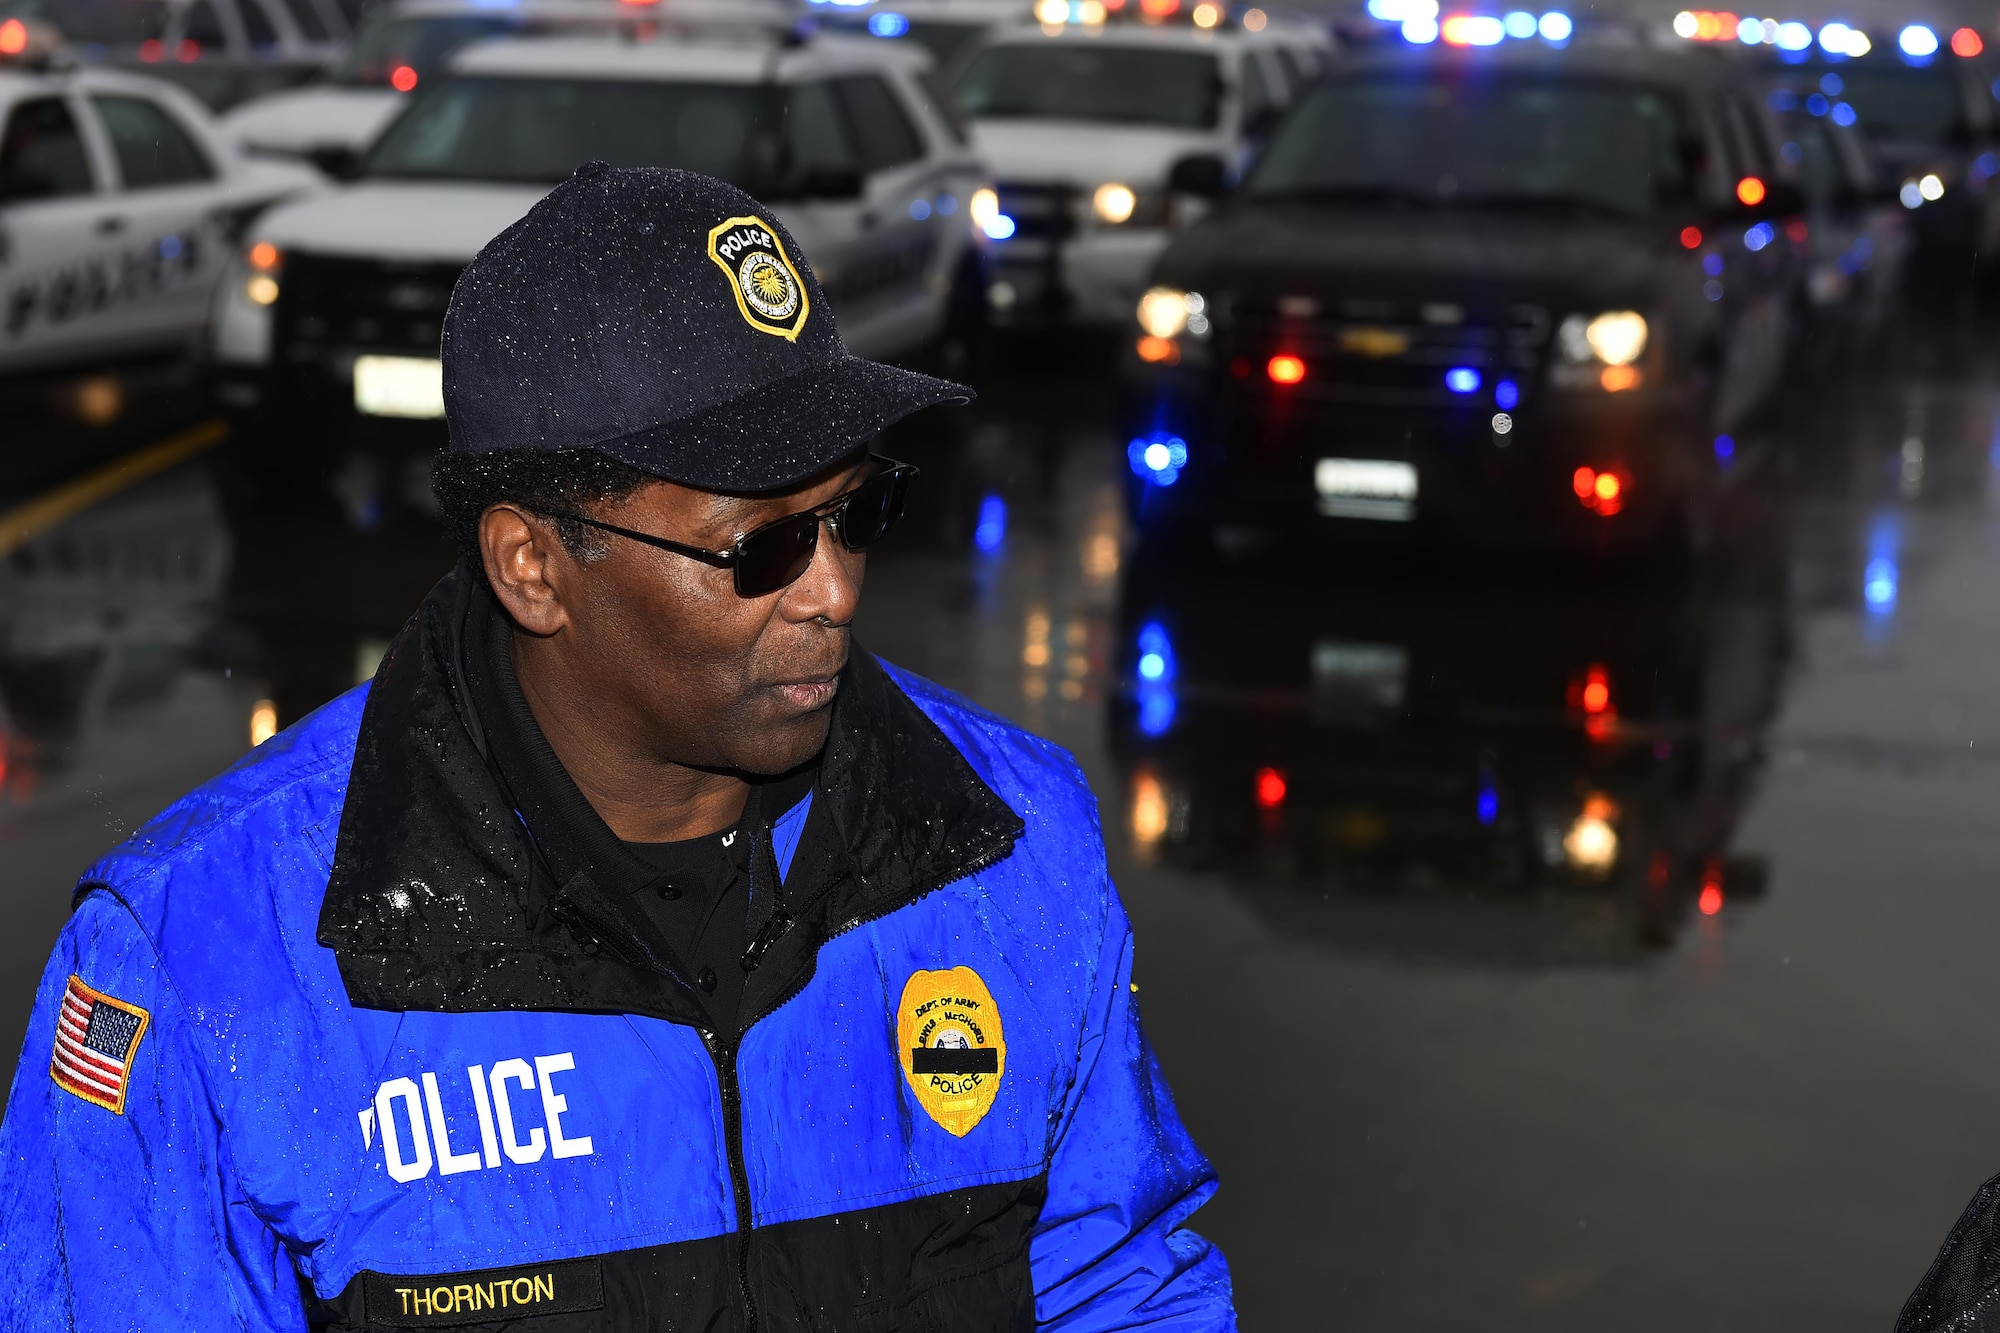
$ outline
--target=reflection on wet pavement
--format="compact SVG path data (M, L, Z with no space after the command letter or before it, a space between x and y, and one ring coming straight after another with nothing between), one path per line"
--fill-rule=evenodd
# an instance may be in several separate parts
M231 567L233 544L214 485L203 471L183 471L89 512L23 545L0 569L0 694L5 706L0 752L6 762L5 801L16 808L60 803L105 771L131 779L163 764L178 770L176 734L198 734L240 709L214 673L188 669L214 648L215 629Z
M1123 616L1127 693L1112 721L1134 844L1147 859L1224 875L1282 931L1344 949L1511 965L1638 962L1673 940L1694 910L1712 916L1762 891L1761 867L1725 860L1776 695L1783 643L1775 580L1745 590L1686 579L1521 591L1311 582L1246 589L1232 570L1153 577L1141 567L1127 584Z
M1138 929L1147 1023L1188 1120L1225 1180L1200 1224L1231 1253L1247 1325L1419 1329L1884 1328L1973 1184L2000 1164L2000 1073L1982 1056L2000 1036L1986 964L2000 926L2000 841L1989 834L1999 789L2000 447L1983 349L1953 363L1848 386L1803 386L1782 427L1717 459L1733 497L1702 562L1498 564L1476 557L1419 563L1332 549L1245 559L1139 544L1123 516L1123 444L1109 434L1106 394L1091 374L1020 366L994 373L977 410L892 443L925 469L907 526L872 562L860 641L1073 749L1099 793L1111 859ZM152 479L35 538L0 564L0 850L15 919L0 998L0 1042L16 1050L33 980L78 871L126 830L252 743L371 673L389 639L452 555L409 500L409 467L353 462L323 506L264 505L217 460Z

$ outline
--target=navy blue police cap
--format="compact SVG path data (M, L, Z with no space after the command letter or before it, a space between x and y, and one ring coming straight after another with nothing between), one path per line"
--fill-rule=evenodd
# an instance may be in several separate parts
M823 292L796 244L768 207L731 185L690 171L620 167L594 162L583 166L479 252L456 284L443 330L443 391L452 452L595 450L651 475L700 489L753 494L786 489L824 470L886 427L927 406L974 397L965 386L857 357L847 351Z

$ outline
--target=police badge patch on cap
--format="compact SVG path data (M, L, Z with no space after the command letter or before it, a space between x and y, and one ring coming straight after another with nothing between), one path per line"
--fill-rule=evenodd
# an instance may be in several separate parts
M969 1133L991 1109L1005 1071L1006 1053L1001 1016L985 983L971 968L957 967L947 971L917 971L907 980L898 1010L898 1042L903 1071L922 1108L945 1130L959 1138Z
M730 278L739 308L747 323L759 331L793 340L800 334L810 310L805 285L783 248L775 229L760 217L740 216L725 220L709 231L709 254Z

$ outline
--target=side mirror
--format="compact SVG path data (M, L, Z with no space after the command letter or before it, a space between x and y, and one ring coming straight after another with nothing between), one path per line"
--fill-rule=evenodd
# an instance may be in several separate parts
M1173 163L1168 174L1167 185L1170 192L1206 198L1217 198L1225 193L1227 167L1220 157L1209 154L1196 154L1183 157Z
M1283 108L1273 105L1267 105L1259 109L1246 119L1244 127L1245 137L1261 140L1267 138L1282 118Z
M1755 205L1742 204L1734 197L1716 213L1719 222L1731 222L1741 219L1759 219L1794 215L1807 211L1807 202L1802 190L1794 183L1779 181L1765 181L1765 196Z
M307 151L306 158L313 166L332 179L343 181L356 179L361 175L362 155L345 146L323 146Z
M801 182L801 193L808 198L844 200L858 198L863 194L864 182L861 172L851 167L836 168L813 168L805 173Z

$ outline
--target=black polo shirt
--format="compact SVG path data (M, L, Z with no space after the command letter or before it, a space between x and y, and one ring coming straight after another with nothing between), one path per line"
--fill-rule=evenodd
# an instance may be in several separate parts
M666 937L685 980L701 998L717 1031L732 1036L742 1027L739 1009L746 978L743 960L748 950L752 847L770 848L770 825L811 793L818 770L818 760L779 778L754 784L739 820L728 829L699 838L654 844L621 841L581 793L547 741L520 688L511 656L512 623L484 587L469 608L463 643L465 685L487 741L488 758L541 851L557 866L558 876L585 866L599 885L631 896Z

